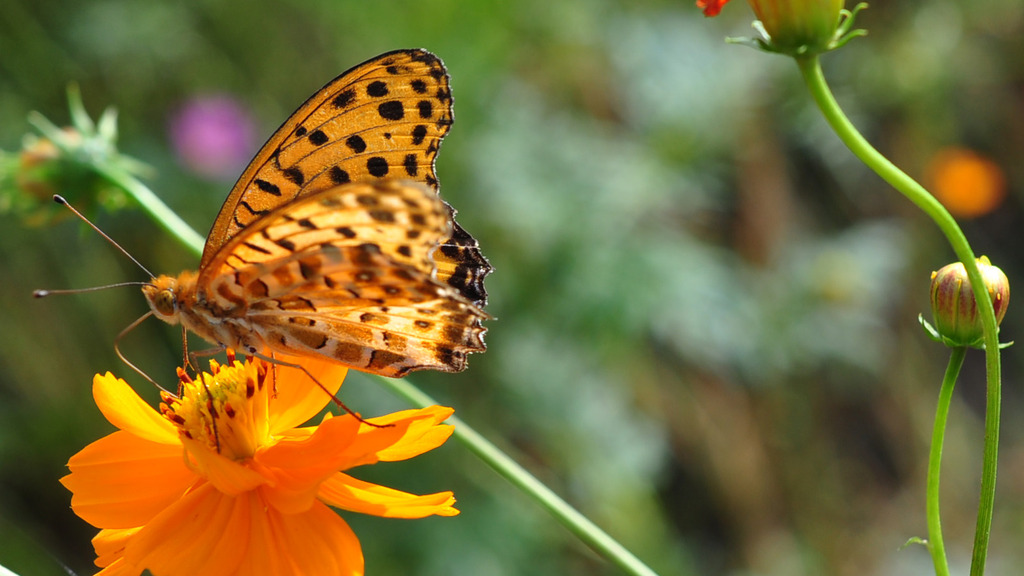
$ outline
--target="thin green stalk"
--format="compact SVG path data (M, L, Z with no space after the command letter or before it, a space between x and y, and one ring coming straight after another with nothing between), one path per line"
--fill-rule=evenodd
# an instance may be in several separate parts
M459 418L452 416L447 421L455 426L454 437L496 472L532 498L582 541L626 573L639 576L656 576L655 572L643 563L617 541L572 507L515 461ZM437 404L432 398L411 384L405 379L393 379L377 376L378 380L388 388L414 405L424 407Z
M1000 362L997 325L991 300L977 265L974 254L961 230L952 217L938 201L919 184L899 169L870 145L856 129L842 111L828 87L823 75L818 57L811 56L796 59L807 86L826 119L839 137L858 158L927 214L938 226L965 267L978 305L983 326L986 358L987 397L982 479L970 576L982 576L984 572L994 504L997 466L1000 411L1001 407Z
M452 416L447 421L455 426L453 436L484 462L543 507L582 541L626 573L636 576L657 576L655 572L643 563L619 543L567 503L508 456L459 418ZM179 240L197 254L202 252L203 242L200 236L163 203L149 188L127 173L108 167L97 167L106 178L122 187L144 207L148 214L159 222ZM416 387L407 379L397 379L378 377L379 381L394 393L420 408L436 404L434 400Z
M966 347L952 348L951 356L943 379L936 411L928 468L926 498L928 533L928 548L931 554L937 576L950 576L949 568L942 537L940 514L940 477L944 438L950 405L955 384L966 354Z
M147 187L137 179L111 163L93 164L94 169L111 182L119 186L135 199L154 221L197 255L202 253L205 242L202 236L197 233Z

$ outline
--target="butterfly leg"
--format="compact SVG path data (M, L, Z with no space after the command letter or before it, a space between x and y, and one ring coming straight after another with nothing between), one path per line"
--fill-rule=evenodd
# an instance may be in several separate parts
M192 369L195 374L199 374L200 370L197 362L198 358L212 356L228 349L225 345L221 344L213 348L197 351L190 351L188 345L187 330L183 325L182 330L182 343L183 357L182 366Z
M169 393L171 393L163 387L147 374L127 359L121 351L119 346L122 338L141 323L152 315L152 311L147 313L133 322L119 333L114 342L114 349L119 359L149 382L155 386L158 390Z
M219 345L215 347L201 350L193 351L187 350L187 341L183 334L183 352L184 354L183 365L192 369L197 375L200 371L198 364L198 359L213 356L230 349L223 345Z
M206 393L207 399L207 410L212 417L210 419L212 426L216 449L216 453L220 454L219 431L218 433L217 422L218 412L216 411L211 392L208 386L205 377L201 382Z

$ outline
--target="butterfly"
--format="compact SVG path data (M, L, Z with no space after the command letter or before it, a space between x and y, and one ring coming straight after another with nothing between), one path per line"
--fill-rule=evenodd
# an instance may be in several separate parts
M423 49L387 52L352 68L315 93L270 137L235 184L209 231L198 270L154 278L141 288L153 315L220 346L248 353L323 358L360 370L397 378L423 368L457 373L465 368L468 353L484 351L486 293L482 280L493 270L473 237L454 221L455 211L439 197L434 163L441 142L454 122L448 72L439 58Z

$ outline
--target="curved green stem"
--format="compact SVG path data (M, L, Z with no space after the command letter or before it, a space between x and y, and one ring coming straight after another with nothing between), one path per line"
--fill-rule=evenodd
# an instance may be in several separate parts
M518 488L537 502L580 539L626 573L637 576L656 576L655 572L644 564L617 541L572 507L546 486L471 427L453 415L447 421L455 426L453 436L479 458ZM145 209L148 214L159 222L179 240L197 254L202 253L203 239L172 211L147 187L129 174L110 166L95 167L106 177L132 195ZM437 403L407 380L377 377L379 381L392 391L412 404L423 408Z
M991 300L977 265L974 253L956 222L940 203L919 184L899 169L870 145L856 129L842 111L828 87L823 75L818 56L796 59L807 86L826 119L839 137L857 157L922 210L936 223L965 267L978 305L983 326L986 358L987 396L983 469L971 570L971 576L981 576L984 572L994 504L997 465L1000 410L1001 406L1000 365L997 325Z
M952 348L951 356L943 379L936 411L928 467L926 501L928 532L928 548L931 554L937 576L949 576L949 569L942 538L940 514L940 478L944 436L950 405L955 384L966 354L966 347Z

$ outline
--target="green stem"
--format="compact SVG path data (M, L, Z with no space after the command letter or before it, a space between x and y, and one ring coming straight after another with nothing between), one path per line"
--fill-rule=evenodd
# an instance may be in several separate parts
M994 505L997 465L1000 412L1001 407L1000 364L997 325L991 300L977 265L974 254L961 230L946 209L919 184L899 169L870 145L856 129L842 111L828 87L816 55L796 59L807 86L826 119L839 137L857 157L928 215L938 226L965 267L978 305L984 330L987 382L987 398L982 478L971 570L971 576L983 576Z
M508 456L459 418L452 416L447 421L455 426L453 436L478 457L518 488L536 501L580 539L626 573L637 576L656 576L655 572L644 564L618 542L567 503ZM148 213L184 244L198 254L202 252L203 242L200 236L163 203L149 188L125 172L108 166L95 167L106 177L124 189L138 201ZM420 408L436 404L436 402L406 379L378 377L379 381L392 391Z
M614 539L563 500L549 488L466 423L452 415L447 421L455 426L454 437L500 475L532 498L582 541L626 573L639 576L655 576L655 572L643 563ZM414 405L424 407L437 404L432 398L411 384L405 379L394 379L377 376L378 380L388 388Z
M944 436L950 405L955 384L966 354L966 347L953 348L941 388L935 418L928 468L926 500L928 531L928 548L931 554L937 576L949 576L949 569L942 538L940 514L940 478Z
M145 210L154 221L197 255L202 253L205 242L202 236L185 222L145 185L137 179L111 163L93 164L94 169L111 182L122 188Z

